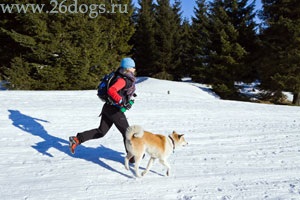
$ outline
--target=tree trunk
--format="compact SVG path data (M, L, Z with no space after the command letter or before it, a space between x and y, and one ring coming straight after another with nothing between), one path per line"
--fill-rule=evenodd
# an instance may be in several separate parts
M299 106L300 106L300 92L296 92L298 93L293 93L293 104Z

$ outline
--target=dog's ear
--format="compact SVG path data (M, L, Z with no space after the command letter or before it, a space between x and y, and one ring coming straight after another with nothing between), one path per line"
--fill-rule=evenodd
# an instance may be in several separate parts
M178 134L179 140L183 135L184 137L184 134L180 134L179 136Z
M176 134L176 132L177 131L173 130L172 134Z

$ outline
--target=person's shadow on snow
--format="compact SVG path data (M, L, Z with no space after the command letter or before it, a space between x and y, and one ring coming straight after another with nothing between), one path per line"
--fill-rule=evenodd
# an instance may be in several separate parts
M79 158L99 165L107 169L120 174L129 178L133 178L125 174L116 170L105 163L101 159L109 160L121 163L123 166L123 153L113 150L102 145L96 148L85 147L81 145L77 147L77 151L75 155L72 155L69 150L69 141L50 135L45 129L41 123L51 123L45 120L32 117L24 114L17 110L8 110L10 114L9 113L9 118L14 126L22 130L23 131L39 137L45 141L39 142L31 147L46 156L53 157L53 155L47 152L50 148L54 148L66 154L75 158Z

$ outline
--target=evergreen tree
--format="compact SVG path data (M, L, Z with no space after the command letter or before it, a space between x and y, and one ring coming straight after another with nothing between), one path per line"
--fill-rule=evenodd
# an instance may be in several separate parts
M209 55L209 72L214 89L218 94L224 98L234 98L236 91L234 85L234 81L238 79L239 74L236 73L241 66L241 62L246 53L244 49L238 42L238 34L239 34L229 16L230 8L224 1L215 0L211 4L211 12L210 37L211 43Z
M172 72L174 61L173 51L174 49L174 40L176 33L178 30L175 24L176 24L175 20L174 11L173 11L169 0L158 0L157 3L155 20L156 18L155 29L156 53L156 60L154 69L155 77L165 79L173 79Z
M224 98L236 98L237 93L234 84L235 81L248 80L255 77L250 60L253 56L253 52L255 48L255 28L256 24L254 22L254 3L249 4L247 0L226 0L218 1L216 0L210 3L209 18L208 29L209 40L207 48L208 50L208 54L206 58L208 59L207 63L206 72L210 79L209 81L213 83L213 87L216 92Z
M236 81L252 81L258 78L257 70L255 61L257 60L257 56L256 51L257 53L259 47L258 44L258 37L256 33L256 29L257 25L254 20L256 13L254 12L255 6L255 1L249 2L249 0L225 0L226 6L230 9L227 9L228 16L230 17L230 20L237 31L238 32L237 41L242 47L246 51L246 55L242 59L240 67L237 72L238 76Z
M94 88L101 77L113 68L117 67L121 58L129 53L132 47L128 42L133 35L134 29L131 17L133 12L131 0L123 1L124 8L119 8L119 10L109 14L100 14L96 17L92 17L90 13L78 13L74 14L68 13L59 13L55 14L37 13L15 14L6 16L6 20L1 20L0 27L0 33L4 42L4 50L8 55L0 60L8 59L3 69L6 79L11 83L10 87L16 89L89 89ZM85 3L89 6L92 4L98 4L98 0L92 0L80 3ZM10 54L10 47L14 47L15 51ZM107 2L107 9L114 4ZM65 2L65 5L69 5L74 2ZM31 1L31 3L36 3L40 1ZM20 1L20 3L25 3L28 1ZM113 2L117 5L118 1ZM49 9L47 10L51 10L51 4Z
M8 34L8 30L10 30L14 28L14 27L18 27L19 24L15 23L14 19L16 16L15 14L3 13L1 13L0 26L0 76L0 80L7 80L7 74L5 73L6 69L9 65L10 60L20 53L17 52L19 51L23 51L23 49L17 49L18 45L14 41ZM8 4L11 2L8 0L4 0L0 2L4 4Z
M58 23L53 24L54 28L56 31L54 35L56 39L52 44L57 53L56 62L52 65L64 70L64 73L67 80L64 87L66 89L90 89L95 87L97 83L104 73L103 72L107 64L104 59L109 51L107 43L104 39L106 35L105 32L107 31L106 22L106 18L103 16L99 16L92 20L88 14L77 14L75 15L63 16L64 18Z
M47 21L47 14L36 14L28 12L25 14L17 14L15 9L15 13L10 14L8 13L4 15L11 15L15 17L9 18L3 26L2 31L6 34L4 35L5 41L4 46L9 46L13 44L15 53L13 53L9 60L6 64L4 71L7 80L11 83L10 87L17 89L31 89L35 84L37 79L39 79L38 71L46 66L44 59L43 61L45 51L43 55L36 55L35 52L39 52L40 48L39 42L44 42L44 38L41 37L47 34L45 32ZM6 52L9 53L13 49L6 49ZM19 3L26 3L26 1L22 1L24 2ZM42 62L38 62L39 59Z
M191 39L192 46L190 55L191 57L192 75L193 80L201 82L208 82L207 78L205 78L209 76L206 74L208 65L208 56L209 52L210 40L209 24L208 5L207 5L205 0L196 0L196 6L194 9L194 13L195 17L192 18L191 37L190 35Z
M108 51L106 57L109 66L118 66L121 58L128 55L132 50L133 46L129 42L133 35L135 31L133 16L134 11L133 7L132 0L125 0L121 1L117 0L112 0L107 3L106 10L114 10L110 7L119 4L118 9L113 12L106 13L105 17L107 18L106 28L105 29L107 33L105 39L108 44ZM104 23L100 21L99 24L103 24Z
M183 44L185 38L183 38L184 31L189 31L187 30L183 30L182 21L181 0L175 0L173 6L172 4L173 18L174 18L171 22L173 27L172 29L177 31L174 31L172 49L173 47L172 54L172 59L171 64L168 68L169 73L172 75L173 79L177 80L181 78L182 78L183 74L180 72L183 70L179 69L183 67L183 60L181 60L183 55L182 53L184 50L185 44ZM189 27L185 27L186 29Z
M13 30L9 34L18 45L25 48L26 52L20 56L13 58L11 64L11 68L7 72L10 78L9 81L13 83L12 88L21 89L85 89L90 88L96 84L90 79L89 75L90 62L94 62L90 58L91 54L99 54L102 49L94 48L90 46L96 44L97 38L92 36L102 37L96 34L102 31L94 32L95 26L94 21L89 20L89 17L83 14L77 14L71 15L64 14L50 15L42 14L28 13L16 19L21 23L22 31L17 32ZM31 82L29 88L19 76L23 77Z
M275 94L280 94L278 98L283 90L291 91L294 95L293 104L300 105L300 40L299 42L300 34L300 2L296 0L288 0L284 1L278 0L275 1L263 0L263 18L265 21L265 29L262 34L263 47L261 59L261 71L262 86L275 92Z
M179 38L178 43L176 46L175 45L177 54L176 56L178 60L177 62L178 62L174 75L175 79L177 80L181 78L183 78L183 76L191 77L194 73L193 69L192 60L194 46L193 45L191 37L191 26L188 20L186 19L185 19L182 24L179 30L180 36L180 40Z
M153 0L139 0L139 4L140 8L137 15L136 31L134 35L134 58L136 62L137 68L137 72L139 76L151 76L153 72L153 67L155 66L155 62L156 50L154 34L155 34L154 25L155 21L154 16L154 7Z

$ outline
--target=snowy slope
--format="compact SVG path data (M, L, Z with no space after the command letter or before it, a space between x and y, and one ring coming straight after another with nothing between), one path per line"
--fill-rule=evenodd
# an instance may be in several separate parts
M96 95L96 91L0 91L0 192L2 200L25 199L29 200L54 199L119 199L148 199L152 200L163 199L167 200L178 199L186 200L219 199L225 200L234 199L300 199L300 107L269 105L220 100L200 84L182 83L143 78L138 80L136 102L131 111L126 113L130 124L139 124L149 131L168 135L174 130L180 133L184 133L189 145L176 151L169 159L172 169L170 177L164 177L165 169L157 162L145 177L136 180L131 171L126 171L123 165L124 151L121 135L114 126L103 139L89 141L78 147L76 155L70 155L68 148L68 137L78 132L97 127L99 122L98 115L102 106ZM142 161L141 168L146 167L148 156Z

